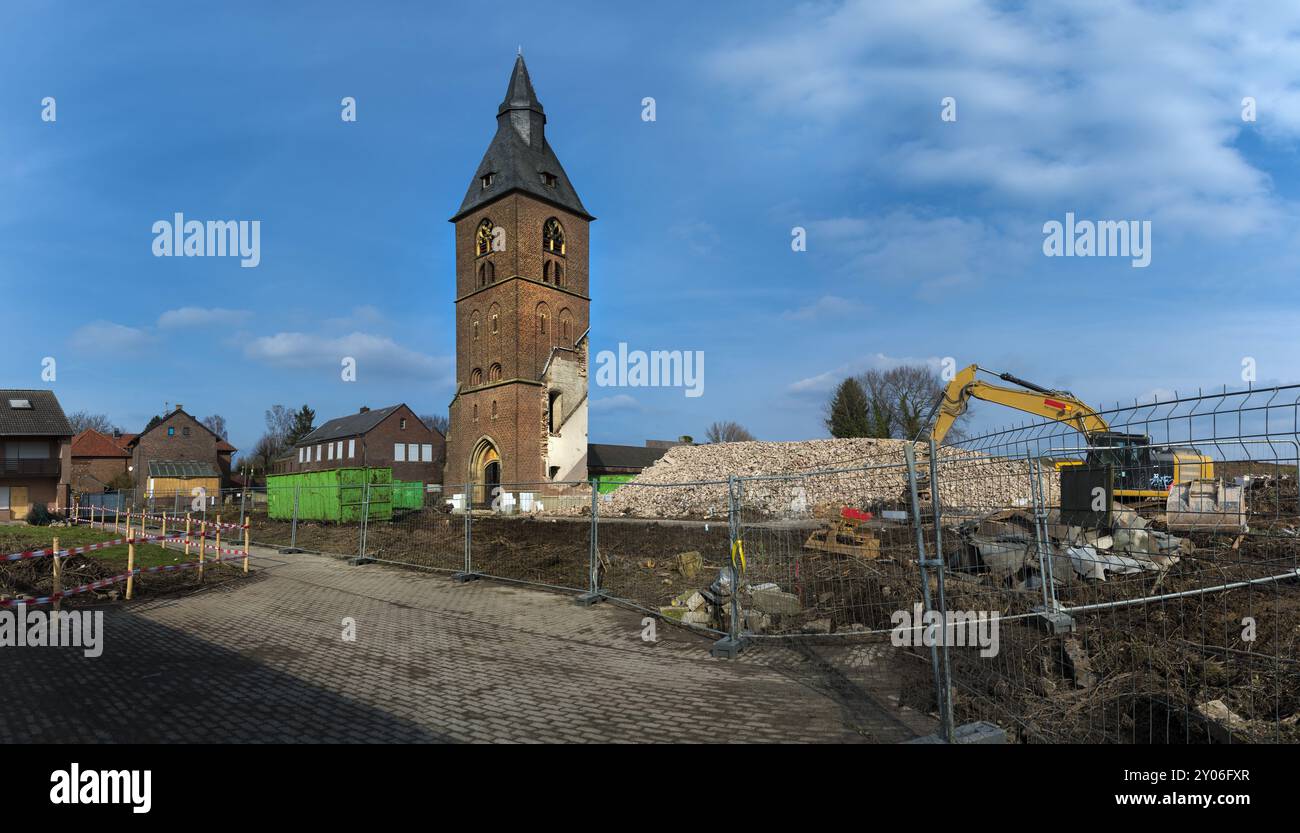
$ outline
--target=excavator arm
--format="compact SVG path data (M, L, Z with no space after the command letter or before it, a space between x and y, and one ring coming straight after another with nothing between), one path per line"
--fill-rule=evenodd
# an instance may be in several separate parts
M1090 407L1067 392L1049 390L1006 373L997 374L1000 379L1016 384L1026 389L1007 388L976 379L978 365L971 365L958 372L949 384L937 406L931 435L937 445L941 443L955 420L965 412L971 398L981 399L1068 424L1088 437L1109 430L1109 424Z

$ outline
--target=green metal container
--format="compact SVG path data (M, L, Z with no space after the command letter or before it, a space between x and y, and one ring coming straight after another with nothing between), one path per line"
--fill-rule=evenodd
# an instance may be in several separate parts
M323 471L268 476L267 483L269 517L279 520L290 520L293 516L295 493L298 500L298 519L348 523L359 523L367 505L367 485L369 520L390 520L392 516L392 468L342 468Z
M424 508L424 484L420 482L405 482L393 480L392 485L392 503L393 509L404 509L409 510Z

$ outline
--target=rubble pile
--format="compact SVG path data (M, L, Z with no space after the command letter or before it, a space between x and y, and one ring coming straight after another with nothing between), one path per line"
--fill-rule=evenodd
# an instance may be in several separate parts
M1133 510L1117 503L1112 506L1113 528L1110 532L1060 524L1058 510L1049 513L1047 524L1053 581L1058 585L1079 579L1106 580L1108 576L1147 572L1165 572L1193 549L1191 540L1150 528L1148 521ZM1040 573L1039 556L1032 513L1021 510L1008 510L962 524L957 530L968 548L960 567L982 569L996 582L1010 580L1033 587Z
M601 512L638 517L725 517L728 505L726 484L680 485L735 476L786 475L780 479L744 482L743 509L770 517L796 517L851 505L863 508L909 505L904 452L907 440L853 438L787 442L741 442L675 447L631 482L616 491ZM993 508L1033 505L1028 465L1022 461L1003 461L970 452L940 448L940 493L945 509L972 509L982 514ZM1043 487L1049 502L1057 501L1060 479L1055 471L1045 471ZM918 474L928 481L928 460L925 446L917 445ZM874 468L826 474L821 471L866 466Z

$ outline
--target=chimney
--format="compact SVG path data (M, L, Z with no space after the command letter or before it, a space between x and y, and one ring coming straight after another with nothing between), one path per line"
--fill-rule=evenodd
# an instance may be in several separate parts
M120 429L115 427L113 430L113 437L116 439L120 439L121 435Z
M183 405L181 403L177 403L175 407L175 411L179 412L183 409Z
M367 406L362 406L360 409L359 413L366 413L370 411L370 408Z

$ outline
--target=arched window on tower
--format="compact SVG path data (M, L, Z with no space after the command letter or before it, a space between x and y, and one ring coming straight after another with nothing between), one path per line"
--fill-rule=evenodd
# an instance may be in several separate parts
M495 264L490 260L485 262L486 283L493 283L496 281L495 270Z
M571 311L567 308L563 308L558 312L559 330L559 337L561 345L567 347L571 346L573 334L572 329L572 316Z
M491 406L491 419L496 420L498 413L497 401L492 399Z
M554 273L553 271L554 283L557 286L564 286L564 272L562 264L557 261L554 265Z
M488 380L490 382L496 382L501 381L503 372L502 367L499 363L494 363L489 367Z
M481 288L486 285L486 263L481 263L478 268L478 286Z
M543 335L548 334L549 324L549 310L547 304L543 302L537 305L536 310L536 315L538 327L538 332Z
M479 224L476 235L476 256L482 256L492 251L493 225L491 220L486 218Z
M543 279L545 283L550 283L551 277L552 263L548 260L544 262Z
M549 253L562 256L566 253L564 230L557 218L552 217L545 222L543 230L543 250Z
M483 381L483 374L481 368L476 368L471 371L470 382L471 386L476 387L481 385Z

